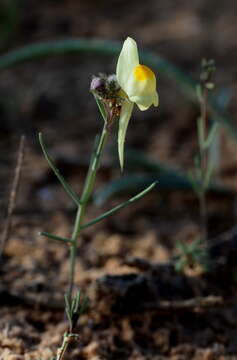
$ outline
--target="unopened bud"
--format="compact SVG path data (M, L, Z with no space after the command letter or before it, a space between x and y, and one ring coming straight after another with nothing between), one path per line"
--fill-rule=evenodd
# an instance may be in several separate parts
M93 91L100 91L104 89L105 84L104 80L99 77L93 77L90 85L90 90Z

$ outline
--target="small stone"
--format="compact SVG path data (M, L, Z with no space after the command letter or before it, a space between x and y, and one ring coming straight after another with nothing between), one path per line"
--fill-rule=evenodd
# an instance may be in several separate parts
M92 357L94 357L92 358L97 357L98 354L97 354L99 346L98 342L94 341L92 342L85 347L84 348L82 351L83 353L84 354L90 358Z
M25 358L23 357L25 356L21 355L11 354L13 355L9 355L8 360L22 360Z

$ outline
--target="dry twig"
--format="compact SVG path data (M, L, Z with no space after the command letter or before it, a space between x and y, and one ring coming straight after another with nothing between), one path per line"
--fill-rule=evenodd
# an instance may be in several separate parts
M19 186L22 167L24 157L25 141L25 137L23 134L20 139L20 142L18 151L17 162L15 167L13 181L10 192L7 211L6 219L4 227L0 244L0 259L2 255L5 247L5 246L10 235L11 225L12 221L12 217L14 210L15 207L17 194Z
M226 304L225 303L222 297L218 296L207 296L205 297L197 297L185 300L165 301L160 301L152 303L148 303L144 304L144 310L149 311L156 311L163 310L161 311L174 310L193 310L203 308L211 308L219 306L223 306Z

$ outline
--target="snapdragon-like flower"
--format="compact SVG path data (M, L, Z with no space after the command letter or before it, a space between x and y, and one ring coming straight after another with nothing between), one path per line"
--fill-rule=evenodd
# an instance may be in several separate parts
M139 57L136 43L132 38L128 37L124 43L118 59L116 73L118 84L121 86L120 95L122 99L122 104L119 122L118 147L119 157L121 168L123 168L124 160L124 146L126 133L129 121L131 117L134 104L135 102L141 111L147 110L151 105L158 106L159 101L158 94L156 90L156 77L152 70L148 67L139 63Z

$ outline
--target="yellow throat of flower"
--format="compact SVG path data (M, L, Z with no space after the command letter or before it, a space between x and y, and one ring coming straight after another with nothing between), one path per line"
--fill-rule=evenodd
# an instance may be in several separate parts
M135 79L138 81L142 81L154 78L155 76L152 70L148 67L144 65L140 65L140 64L135 67L134 72Z

